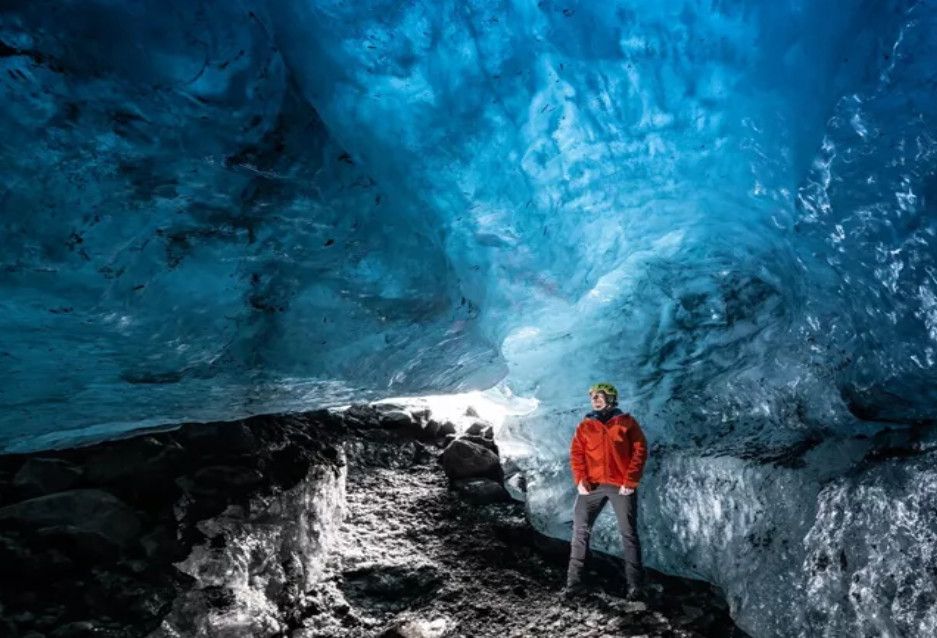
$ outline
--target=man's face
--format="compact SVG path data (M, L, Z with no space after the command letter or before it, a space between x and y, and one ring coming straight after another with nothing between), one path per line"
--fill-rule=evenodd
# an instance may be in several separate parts
M590 396L592 405L594 409L599 410L604 409L607 405L605 394L602 392L593 392Z

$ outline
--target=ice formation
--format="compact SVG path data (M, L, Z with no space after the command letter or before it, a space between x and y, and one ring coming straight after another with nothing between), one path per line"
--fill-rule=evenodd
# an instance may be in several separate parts
M540 403L535 413L509 421L501 434L530 444L529 510L544 528L562 536L572 489L562 463L590 381L613 380L657 447L649 467L643 516L648 562L671 571L704 577L724 588L740 625L758 635L928 635L937 632L933 425L937 383L937 228L935 219L937 6L934 0L832 3L676 0L640 2L294 0L221 2L95 0L81 3L10 2L0 11L0 224L0 374L0 447L22 450L61 445L156 423L221 418L385 396L468 391L502 383Z

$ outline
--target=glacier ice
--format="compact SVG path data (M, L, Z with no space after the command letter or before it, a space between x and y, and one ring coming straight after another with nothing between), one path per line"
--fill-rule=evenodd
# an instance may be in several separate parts
M496 347L478 333L475 303L465 298L433 223L415 206L396 203L334 139L313 107L299 97L264 24L244 7L218 2L194 10L189 4L96 2L47 8L43 3L26 3L2 15L3 202L3 312L0 316L0 363L6 383L0 392L0 444L39 447L149 424L243 414L413 390L454 390L491 386L504 372Z
M0 260L0 448L22 450L67 444L160 423L221 418L387 396L470 391L501 384L539 404L532 414L509 418L499 435L528 447L528 507L541 528L563 536L571 490L564 465L568 439L584 405L584 389L597 378L614 380L654 443L642 510L650 565L711 580L725 590L739 623L757 635L926 634L934 632L935 530L929 433L937 391L937 226L935 219L937 4L932 0L846 0L836 3L676 0L637 2L309 0L14 2L0 10Z

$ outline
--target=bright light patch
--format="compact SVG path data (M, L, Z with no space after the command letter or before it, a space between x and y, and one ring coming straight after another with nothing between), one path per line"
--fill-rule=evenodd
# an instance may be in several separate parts
M476 420L481 419L491 423L496 435L508 416L525 415L535 410L539 404L538 399L515 396L506 385L500 384L486 390L444 395L430 395L419 397L390 397L376 403L392 403L401 404L412 409L428 408L436 421L451 421L460 433ZM477 417L468 415L469 408L473 409Z

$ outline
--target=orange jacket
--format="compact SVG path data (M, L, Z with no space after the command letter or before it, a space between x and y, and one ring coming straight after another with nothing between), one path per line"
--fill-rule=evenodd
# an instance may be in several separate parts
M589 416L585 417L578 426L572 440L570 451L570 461L575 485L584 480L596 483L606 483L625 486L631 488L637 488L647 459L647 444L645 436L638 423L630 414L617 414L605 423Z

